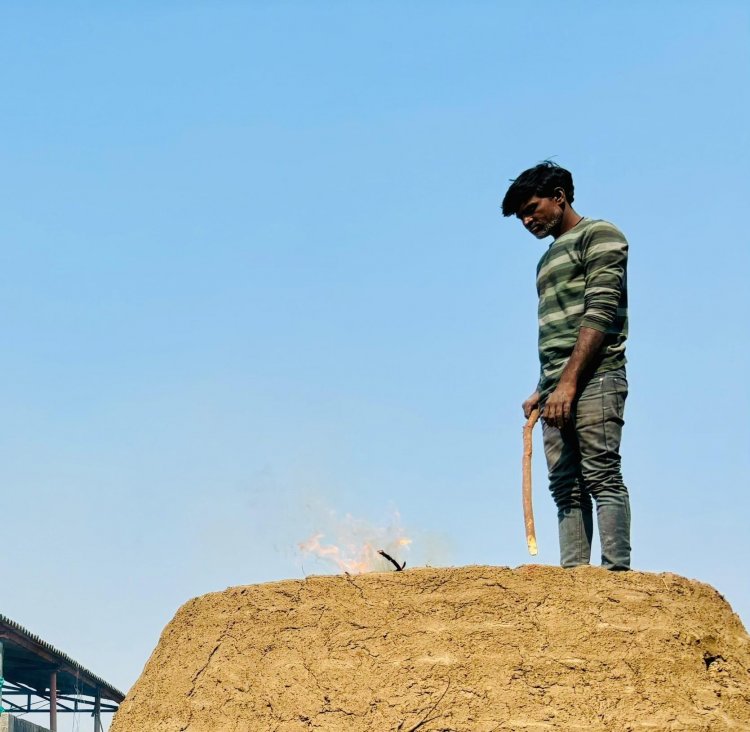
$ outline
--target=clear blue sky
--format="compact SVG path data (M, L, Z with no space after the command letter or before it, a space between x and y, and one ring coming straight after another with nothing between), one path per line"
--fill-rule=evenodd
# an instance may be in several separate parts
M406 560L415 563L518 565L527 562L520 503L521 405L537 375L534 268L545 247L498 211L509 178L550 155L574 172L577 210L616 223L631 240L629 381L623 460L633 504L634 565L641 570L674 572L715 585L749 624L750 476L748 172L749 168L750 10L745 1L644 3L336 2L165 2L5 4L0 12L2 243L0 274L0 448L5 566L0 609L125 690L134 682L166 622L187 598L228 586L303 576L298 544L318 529L331 533L331 510L380 528L398 511L413 544ZM538 432L535 459L535 499L541 563L557 563L556 524ZM304 560L306 573L329 571L326 565Z

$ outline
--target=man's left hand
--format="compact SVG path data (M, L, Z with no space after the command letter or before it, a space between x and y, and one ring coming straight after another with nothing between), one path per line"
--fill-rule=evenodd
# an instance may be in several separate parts
M542 416L545 422L560 429L571 419L572 409L576 394L576 385L561 381L547 400Z

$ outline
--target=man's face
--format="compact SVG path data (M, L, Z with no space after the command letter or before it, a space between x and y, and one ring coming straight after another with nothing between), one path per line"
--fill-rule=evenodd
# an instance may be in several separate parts
M545 197L531 196L519 209L516 215L519 220L523 223L524 227L538 239L542 239L555 232L560 226L563 215L563 210L556 197Z

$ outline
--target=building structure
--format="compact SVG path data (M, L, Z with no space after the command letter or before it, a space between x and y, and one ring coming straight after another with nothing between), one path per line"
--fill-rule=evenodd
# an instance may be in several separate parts
M49 731L57 732L57 715L61 713L88 713L94 718L94 732L102 732L101 714L115 712L126 695L84 667L69 656L8 618L0 614L0 732L33 732L44 728L32 724L16 715L49 714Z

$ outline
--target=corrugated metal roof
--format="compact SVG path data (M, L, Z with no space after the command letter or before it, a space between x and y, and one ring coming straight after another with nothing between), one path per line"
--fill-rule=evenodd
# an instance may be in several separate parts
M125 699L125 694L100 677L90 671L69 656L38 636L32 633L16 622L0 614L0 636L5 635L4 643L13 643L12 635L8 637L7 632L18 634L55 658L62 668L61 671L66 672L65 666L69 667L68 674L72 674L79 680L88 686L100 689L102 696L118 703Z

